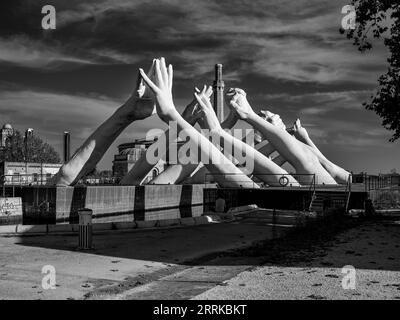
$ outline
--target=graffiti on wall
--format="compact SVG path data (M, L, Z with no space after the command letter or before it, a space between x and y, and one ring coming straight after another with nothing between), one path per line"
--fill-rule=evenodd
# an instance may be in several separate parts
M0 198L0 217L6 217L13 216L22 215L22 201L20 197L15 197L11 198Z

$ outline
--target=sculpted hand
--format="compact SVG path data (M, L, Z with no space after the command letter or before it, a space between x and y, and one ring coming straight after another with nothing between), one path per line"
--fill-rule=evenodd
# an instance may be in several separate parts
M143 69L139 69L142 77L146 84L150 87L156 98L156 105L157 113L164 122L173 121L177 112L173 102L172 95L173 69L171 64L166 68L165 58L155 59L154 76L154 82L146 75Z
M236 112L234 110L230 110L229 114L225 120L221 123L221 127L224 129L230 129L235 126L235 125L239 119ZM229 106L229 103L226 98L225 100L225 104L226 103L229 109L233 109Z
M203 120L204 120L202 124L208 129L213 130L218 130L222 129L218 119L212 106L210 101L211 91L212 93L212 88L205 85L204 84L203 90L199 93L195 92L194 95L197 101L203 112Z
M284 130L286 130L286 127L279 115L268 111L262 110L259 112L259 116L263 118L263 119Z
M241 89L237 88L230 88L227 94L227 99L228 97L230 107L235 111L237 115L241 120L245 120L250 118L256 114L254 112L247 100L245 91Z
M297 119L294 124L293 129L293 133L296 138L306 144L308 143L309 137L307 130L301 125L300 119Z
M186 107L182 114L182 116L189 124L193 125L202 118L204 114L201 107L199 105L195 96L194 98L190 104ZM212 90L210 86L209 90L206 91L206 95L210 98L212 94ZM199 93L201 92L196 86L195 91L195 92Z
M142 77L140 73L138 73L137 83L136 84L135 89L132 95L124 105L123 107L127 112L128 116L132 121L144 119L156 113L155 102L155 98L149 87L145 84ZM154 70L155 60L153 62L147 74L150 78L154 74Z

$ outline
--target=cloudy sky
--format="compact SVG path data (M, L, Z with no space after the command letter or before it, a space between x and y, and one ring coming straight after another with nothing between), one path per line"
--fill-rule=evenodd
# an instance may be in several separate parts
M131 95L139 65L146 69L153 57L163 56L174 65L174 98L179 109L190 101L194 86L212 82L214 63L223 63L226 86L244 88L253 107L279 113L288 126L299 117L321 150L333 161L352 171L386 172L393 168L399 169L400 149L397 143L388 143L391 134L381 127L381 120L372 112L365 110L361 104L369 98L376 86L378 76L385 72L386 49L378 43L372 52L362 54L338 31L342 20L341 8L349 2L340 0L178 0L154 1L150 0L120 1L110 0L80 1L2 0L0 4L0 124L8 122L18 129L33 127L36 133L53 145L61 154L63 130L71 131L73 148L77 148L96 127L116 110ZM148 129L164 126L157 116L132 124L111 147L98 167L111 169L111 160L118 144L143 137ZM48 3L54 5L57 11L57 30L43 30L41 8Z

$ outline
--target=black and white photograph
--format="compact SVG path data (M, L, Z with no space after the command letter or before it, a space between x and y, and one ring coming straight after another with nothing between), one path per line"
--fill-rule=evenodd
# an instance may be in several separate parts
M400 0L179 0L1 0L0 5L0 300L122 300L137 303L146 300L145 318L161 319L237 317L244 319L252 314L252 301L379 300L400 300Z

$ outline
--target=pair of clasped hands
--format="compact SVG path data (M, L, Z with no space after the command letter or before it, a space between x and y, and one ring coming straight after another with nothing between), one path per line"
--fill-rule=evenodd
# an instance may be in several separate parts
M173 79L173 68L171 64L167 65L163 57L159 59L154 59L152 64L149 70L146 74L142 68L138 69L140 73L136 93L136 97L142 106L143 118L152 114L157 113L162 120L167 123L171 121L187 121L192 124L198 121L207 129L220 129L221 127L212 106L210 99L212 92L212 88L204 86L202 90L195 88L194 97L197 103L193 103L191 110L185 110L183 118L177 111L174 104L172 95ZM246 119L250 114L254 113L250 106L248 105L244 91L240 89L230 89L227 95L231 97L229 104L234 112L235 116L239 119Z

